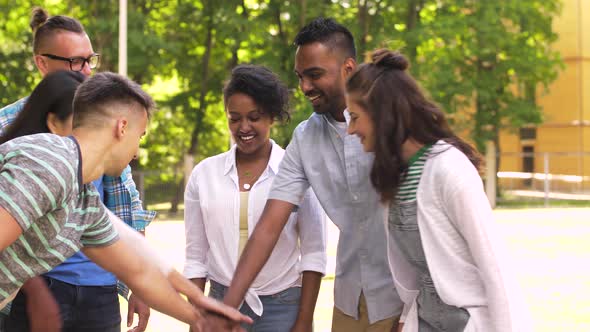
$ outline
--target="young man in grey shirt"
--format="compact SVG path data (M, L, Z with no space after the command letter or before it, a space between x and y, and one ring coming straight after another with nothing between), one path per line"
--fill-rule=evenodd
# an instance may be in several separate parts
M82 248L90 259L115 274L151 306L189 324L198 329L202 327L201 310L213 310L237 321L252 322L234 310L220 305L205 297L199 289L177 272L146 245L146 241L105 208L91 182L102 174L119 175L137 153L141 137L145 134L150 111L153 107L153 101L137 84L119 75L103 72L86 80L78 89L74 98L73 134L69 138L50 134L39 134L16 138L0 146L0 249L0 309L5 305L27 279L45 273ZM178 293L186 294L193 306L181 298Z

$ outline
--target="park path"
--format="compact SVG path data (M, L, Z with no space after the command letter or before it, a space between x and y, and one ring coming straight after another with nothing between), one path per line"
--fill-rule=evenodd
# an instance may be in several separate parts
M498 210L494 212L515 264L518 278L522 286L535 323L535 331L590 331L590 209L525 209L521 210ZM182 270L184 259L184 228L182 222L174 221L156 221L148 227L146 236L151 244L178 269ZM315 332L330 331L333 293L333 281L338 230L333 224L329 222L328 233L328 274L322 285L315 316ZM188 331L186 325L156 312L152 312L147 332L167 332ZM126 316L126 305L122 305L123 321Z

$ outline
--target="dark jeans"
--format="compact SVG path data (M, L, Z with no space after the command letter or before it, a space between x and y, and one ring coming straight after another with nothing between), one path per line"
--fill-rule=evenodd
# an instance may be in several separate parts
M121 332L121 320L118 294L116 285L108 286L78 286L62 282L51 278L45 277L49 288L59 305L61 317L63 322L63 332ZM29 324L26 309L26 297L21 290L13 302L11 312L6 322L6 332L25 332L29 331Z
M241 313L248 316L255 321L252 325L243 324L244 329L248 332L289 332L296 322L298 314L301 295L301 287L292 287L273 295L259 296L263 306L263 312L262 316L257 316L245 301L240 309ZM210 282L211 287L208 296L218 300L222 300L228 288L212 280Z

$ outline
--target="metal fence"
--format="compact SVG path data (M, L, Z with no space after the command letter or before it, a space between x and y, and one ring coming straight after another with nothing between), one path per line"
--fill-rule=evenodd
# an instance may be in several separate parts
M158 171L133 171L133 177L145 207L156 210L176 212L182 206L184 194L184 183L183 176L181 171L171 174L164 174Z
M497 174L497 183L496 188L498 204L527 204L535 203L541 206L549 206L553 203L573 202L578 205L590 204L590 153L568 153L564 152L544 153L501 153L499 158L500 170ZM182 207L184 192L184 182L182 170L178 170L175 174L164 176L160 171L133 171L133 177L145 205L157 210L173 212Z
M544 206L550 206L552 202L573 202L578 205L583 205L586 201L590 206L590 153L570 152L525 152L521 153L502 153L499 158L500 170L497 174L497 180L498 202L501 204L508 201L541 201Z

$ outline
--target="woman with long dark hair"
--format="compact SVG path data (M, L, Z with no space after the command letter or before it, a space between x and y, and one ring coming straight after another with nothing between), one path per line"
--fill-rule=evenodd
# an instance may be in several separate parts
M38 85L29 97L22 110L15 119L5 130L2 136L0 136L0 144L17 137L40 133L52 133L63 136L67 135L71 132L73 111L72 108L72 103L76 89L83 81L85 77L81 73L70 71L59 71L47 75Z
M381 198L390 208L387 223L389 260L396 287L405 304L402 316L404 331L522 331L528 329L526 315L523 310L518 288L514 282L501 241L497 236L492 213L478 173L482 161L476 150L452 132L441 109L427 98L407 70L409 63L402 54L386 50L376 50L372 56L372 62L360 66L347 82L347 104L351 118L348 131L360 137L365 151L375 152L375 159L370 178Z

